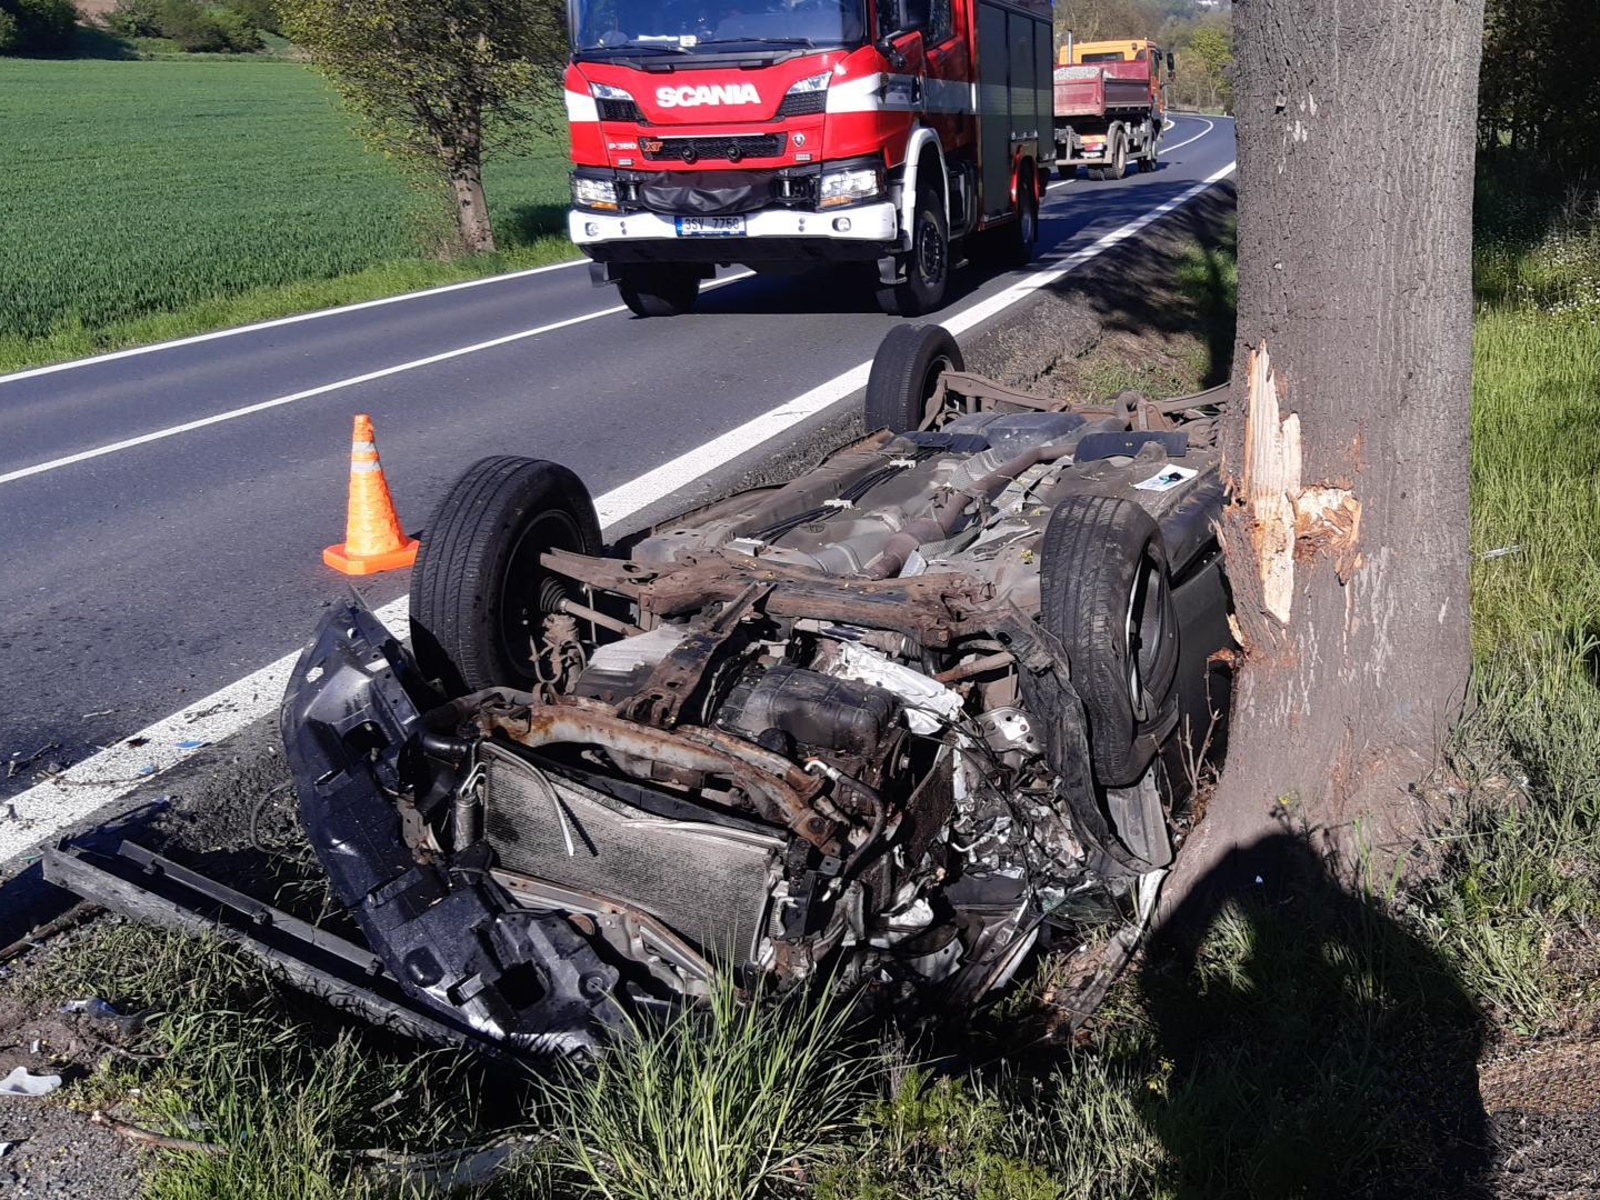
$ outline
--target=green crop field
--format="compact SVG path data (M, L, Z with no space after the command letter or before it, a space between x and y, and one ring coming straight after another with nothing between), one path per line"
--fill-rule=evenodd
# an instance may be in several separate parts
M391 161L363 147L324 81L303 65L284 61L0 61L0 170L0 369L437 282L572 254L560 232L567 185L564 146L548 136L529 135L529 154L492 162L485 181L503 253L484 263L439 262L449 234L449 209L439 194L414 185Z

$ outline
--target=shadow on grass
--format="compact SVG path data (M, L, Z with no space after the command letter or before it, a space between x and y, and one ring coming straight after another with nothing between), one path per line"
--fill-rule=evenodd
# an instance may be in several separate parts
M1284 832L1238 852L1181 904L1150 947L1138 986L1152 1023L1163 1081L1142 1104L1144 1120L1169 1153L1176 1197L1478 1196L1487 1163L1487 1128L1475 1070L1483 1035L1480 1017L1469 995L1436 951L1388 915L1374 899L1344 889L1303 839Z
M561 204L524 204L513 207L497 222L496 235L506 249L522 245L527 245L554 234L565 234L567 227L567 208Z
M137 59L138 55L134 47L125 40L104 29L80 24L76 29L71 58L78 59L128 61Z

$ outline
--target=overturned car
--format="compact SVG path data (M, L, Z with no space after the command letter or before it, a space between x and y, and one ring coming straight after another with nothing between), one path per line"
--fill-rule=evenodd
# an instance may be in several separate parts
M331 612L297 665L281 715L304 827L339 896L403 988L419 1003L515 1050L563 1053L586 1047L634 1013L670 1008L703 994L715 969L784 986L830 970L895 1002L965 1003L1007 983L1046 929L1106 910L1173 857L1169 820L1218 748L1227 701L1228 595L1215 527L1224 498L1208 395L1157 404L1129 394L1110 406L1078 409L1016 393L965 371L955 341L939 326L898 326L876 356L863 414L870 434L787 484L737 494L604 553L592 501L573 473L551 462L496 456L469 467L434 512L412 580L409 651L356 603Z

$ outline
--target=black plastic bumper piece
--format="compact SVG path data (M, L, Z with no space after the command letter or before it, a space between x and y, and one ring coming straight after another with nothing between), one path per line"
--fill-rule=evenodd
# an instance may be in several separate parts
M433 863L418 862L404 840L395 797L415 795L436 768L421 754L421 707L428 702L426 684L398 643L366 608L353 600L329 611L295 668L280 713L281 731L298 795L302 823L338 897L355 915L368 941L411 998L480 1034L538 1055L582 1052L622 1019L612 995L619 976L570 923L557 914L517 909L488 874L489 852L481 844Z

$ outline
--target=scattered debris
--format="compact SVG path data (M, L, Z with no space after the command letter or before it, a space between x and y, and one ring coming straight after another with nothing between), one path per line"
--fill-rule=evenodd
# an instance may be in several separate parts
M10 779L22 773L47 754L61 748L61 744L55 740L46 744L29 754L23 755L20 751L14 752L8 764L5 778Z
M59 1089L63 1082L61 1075L34 1075L24 1067L18 1066L0 1082L0 1095L35 1097L42 1097Z
M60 1012L65 1015L79 1015L94 1021L106 1023L125 1035L137 1034L145 1025L145 1013L123 1014L108 1002L96 996L69 1001L61 1006Z
M90 1119L92 1123L106 1127L119 1136L133 1143L172 1151L212 1155L227 1154L227 1147L218 1144L171 1137L159 1134L113 1117L98 1108L91 1115Z
M34 948L42 941L77 925L103 911L98 904L83 899L58 916L37 926L22 938L0 949L0 963L5 963Z

